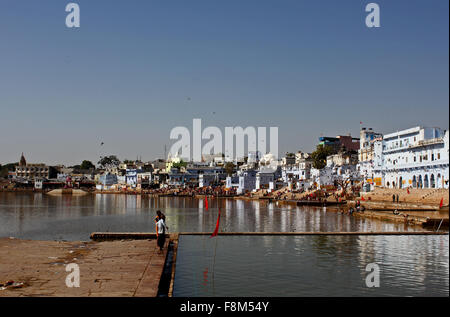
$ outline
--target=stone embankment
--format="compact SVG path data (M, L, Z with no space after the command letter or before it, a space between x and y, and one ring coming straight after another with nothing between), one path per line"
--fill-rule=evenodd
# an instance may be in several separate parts
M135 296L153 297L157 296L166 257L167 245L170 239L166 239L166 247L162 253L157 246L155 239L76 242L23 240L10 238L0 238L0 297L37 296L48 296L93 297L106 296L110 297ZM72 271L66 271L66 267L72 263L78 264L80 276L80 287L68 287L65 280Z

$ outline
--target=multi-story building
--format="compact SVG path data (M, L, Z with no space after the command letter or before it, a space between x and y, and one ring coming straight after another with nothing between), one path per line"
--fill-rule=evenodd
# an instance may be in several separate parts
M23 152L20 160L19 165L16 166L15 170L17 178L22 178L30 180L41 179L45 179L56 178L57 174L56 169L50 166L43 164L31 164L27 163L23 154Z
M374 132L371 128L362 128L360 132L360 147L358 151L358 164L357 168L363 181L368 184L374 184L374 177L375 179L374 170L374 162L375 152L374 150L375 142L382 140L382 134Z
M140 189L145 189L149 187L152 181L152 173L150 172L146 172L142 170L139 170L137 174L137 188Z
M355 165L358 163L358 159L356 154L353 154L349 152L339 152L339 153L328 156L327 157L327 166L330 167L338 166L351 165Z
M294 153L286 153L285 157L282 158L282 166L291 166L295 165L296 161L296 157Z
M428 128L420 126L385 135L382 141L381 140L374 142L374 177L376 185L380 185L388 187L401 188L411 187L416 188L449 188L449 132L438 128Z
M292 182L305 181L310 179L311 175L310 171L312 167L312 159L307 155L300 157L296 157L296 161L295 165L287 166L282 166L282 178L285 183Z
M350 151L358 151L358 150L360 146L360 141L358 138L354 138L349 135L345 136L339 135L335 137L320 137L319 139L320 143L319 144L321 145L328 146L334 149L335 153L341 150Z
M107 187L114 185L118 183L118 176L114 174L106 173L104 174L99 176L99 183L104 186Z

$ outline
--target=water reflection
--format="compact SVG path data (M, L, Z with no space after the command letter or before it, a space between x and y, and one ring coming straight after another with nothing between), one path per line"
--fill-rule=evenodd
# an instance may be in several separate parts
M38 194L16 193L0 193L0 236L13 236L21 238L40 239L88 240L91 232L98 231L154 231L153 219L158 208L166 214L170 232L212 232L215 228L219 205L222 211L220 230L226 232L267 232L332 231L385 231L424 230L418 227L353 217L330 211L320 207L300 207L261 201L252 201L214 198L208 200L208 210L206 210L204 199L163 197L159 198L142 197L138 195L124 195L102 194L82 196L53 196Z
M224 236L213 239L197 236L182 236L180 240L174 286L174 296L448 296L449 288L449 259L448 254L449 240L448 236L259 236ZM370 263L377 263L380 267L380 288L368 288L365 283L367 274L366 267ZM209 273L207 281L203 278L205 270Z

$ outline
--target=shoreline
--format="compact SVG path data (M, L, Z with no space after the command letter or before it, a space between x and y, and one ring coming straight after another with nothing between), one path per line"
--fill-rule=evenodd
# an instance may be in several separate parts
M374 219L396 223L403 222L410 225L415 225L430 228L449 228L449 210L448 206L449 196L449 189L394 189L380 188L371 192L361 193L359 197L355 197L340 201L332 196L324 199L315 199L309 200L305 199L307 192L302 194L286 192L286 188L282 188L272 195L262 196L263 191L250 195L207 195L193 192L188 194L184 193L180 194L168 193L154 193L143 191L101 191L95 190L86 192L85 195L94 194L105 194L110 195L115 194L128 195L132 195L157 198L162 197L171 197L204 199L206 196L211 199L215 199L219 198L250 201L271 202L278 204L287 204L297 206L306 206L327 207L331 213L335 208L339 212L363 218ZM13 190L8 190L0 189L0 193L4 192L13 193L36 193L49 194L45 191L38 191L29 189ZM362 212L350 212L351 209L356 208L357 203L361 204ZM288 195L295 197L299 195L303 195L303 199L287 199ZM399 202L393 202L392 198L393 195L399 195ZM53 196L65 196L71 194L58 194ZM443 206L440 206L442 200Z

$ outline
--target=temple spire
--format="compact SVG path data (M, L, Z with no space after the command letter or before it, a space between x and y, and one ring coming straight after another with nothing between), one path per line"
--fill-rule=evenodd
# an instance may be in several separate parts
M20 166L26 166L26 160L24 156L23 151L20 159L19 167Z

